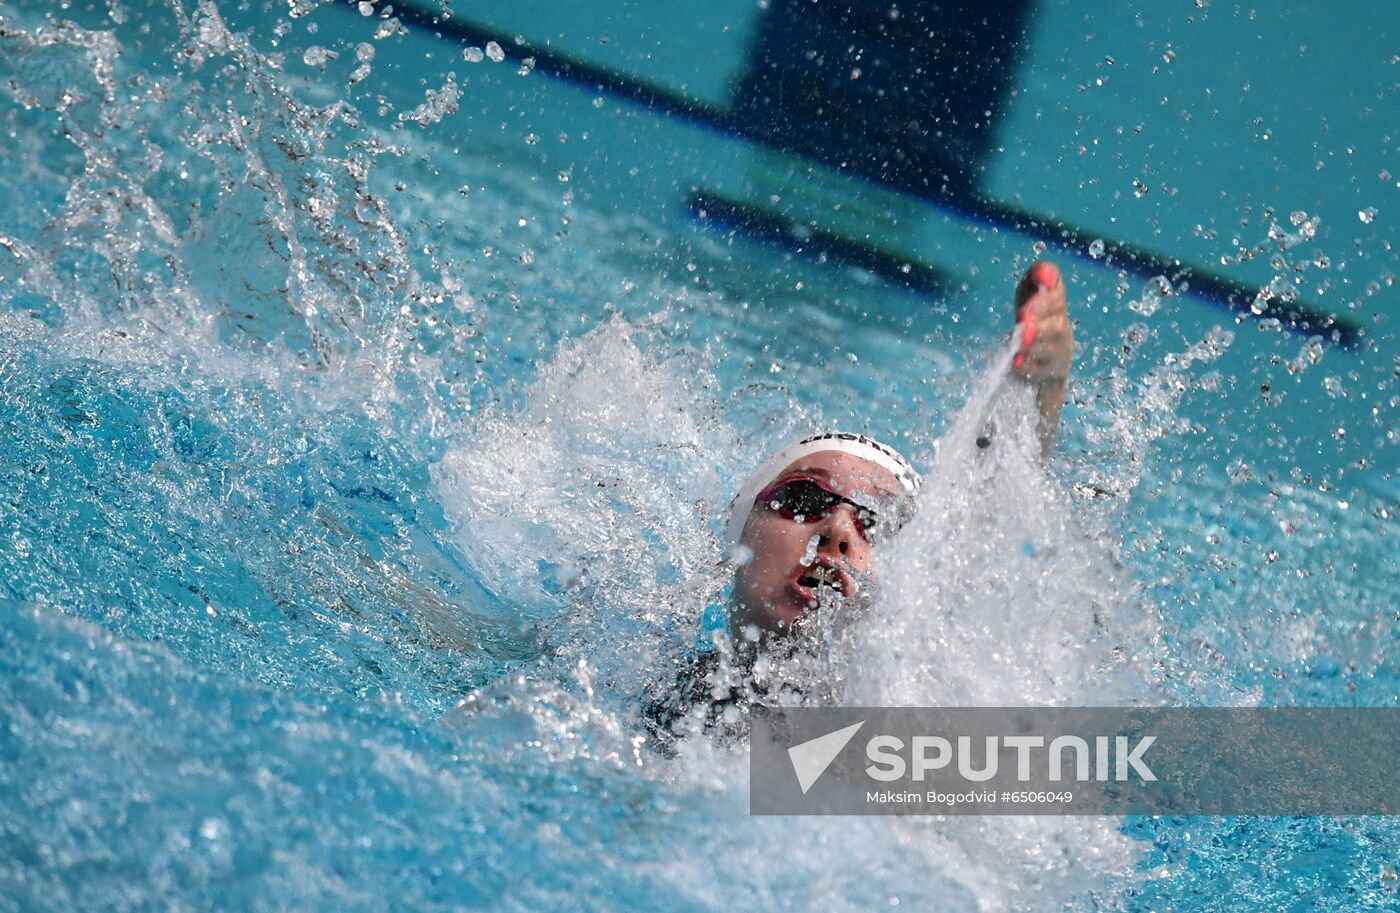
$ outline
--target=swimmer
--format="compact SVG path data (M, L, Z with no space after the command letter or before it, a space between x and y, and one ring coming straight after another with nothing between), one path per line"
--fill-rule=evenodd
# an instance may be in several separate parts
M732 504L725 545L748 558L737 567L728 617L728 649L716 649L692 658L682 670L677 685L645 711L647 727L663 747L673 742L686 718L696 714L707 728L738 724L752 701L780 697L771 692L793 683L754 679L753 668L759 656L789 653L795 635L829 603L858 607L873 585L873 550L893 535L910 514L920 477L895 449L859 434L837 432L806 436L766 460L745 482ZM1055 264L1042 261L1031 265L1015 290L1015 319L1022 336L1010 370L1013 376L1033 388L1039 416L1037 428L1043 456L1053 448L1067 386L1073 348L1073 329L1068 316L1065 285Z

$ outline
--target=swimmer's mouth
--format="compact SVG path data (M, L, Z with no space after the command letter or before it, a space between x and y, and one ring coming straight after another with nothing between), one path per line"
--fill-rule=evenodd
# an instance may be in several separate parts
M853 597L858 589L853 577L836 563L825 557L818 557L812 567L799 566L791 583L791 588L805 605L819 604L823 601L822 594L826 591L834 591L843 597Z

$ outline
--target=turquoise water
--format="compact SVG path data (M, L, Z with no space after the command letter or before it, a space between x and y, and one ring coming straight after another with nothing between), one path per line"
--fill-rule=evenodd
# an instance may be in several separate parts
M672 760L647 751L636 709L726 589L716 538L732 488L766 449L813 425L854 427L894 441L934 477L919 523L886 568L890 586L860 649L832 672L856 696L910 704L1158 702L1393 706L1397 700L1397 359L1393 322L1393 136L1394 79L1358 50L1361 143L1313 131L1327 111L1280 109L1259 172L1311 176L1236 189L1247 201L1195 189L1147 194L1125 230L1214 260L1262 244L1247 268L1262 287L1278 273L1367 328L1361 345L1346 349L1218 308L1169 278L1170 295L1083 250L1048 250L1067 269L1081 346L1064 436L1050 472L976 475L944 440L1005 328L1013 280L1038 253L1037 239L928 207L915 213L929 249L954 279L936 300L693 224L679 202L690 184L742 174L755 152L740 142L529 71L517 54L470 64L456 48L352 8L183 3L62 8L26 1L0 10L0 125L7 151L0 233L0 473L0 534L0 909L805 909L1166 910L1395 909L1397 828L1389 819L750 819L745 756L698 740ZM1064 179L1082 224L1129 203L1091 205L1095 187L1181 166L1134 136L1081 121L1103 157ZM1218 4L1145 30L1176 43L1181 82L1233 79L1204 52L1250 27ZM1046 181L1036 158L998 161L991 183L1010 197ZM1075 73L1076 50L1026 71L1023 99L1055 94L1054 64ZM1093 52L1122 72L1131 48L1100 23ZM1168 133L1223 158L1204 127ZM1324 188L1298 149L1347 176ZM1209 120L1191 85L1179 104ZM1011 136L1035 113L1013 105Z

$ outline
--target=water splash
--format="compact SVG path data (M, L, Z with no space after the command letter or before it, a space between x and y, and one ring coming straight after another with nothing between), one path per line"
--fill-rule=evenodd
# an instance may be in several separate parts
M703 366L682 357L660 360L644 352L637 340L648 332L616 318L563 348L528 389L522 411L483 415L433 470L437 488L461 536L464 556L499 597L517 606L522 618L542 620L564 613L566 622L549 635L594 657L605 656L608 675L641 683L637 675L650 671L645 659L657 660L658 633L684 630L717 595L713 569L719 562L719 547L709 532L724 489L711 457L733 433L722 421L701 418L715 412Z
M908 426L916 457L959 388L960 360L939 334L921 341L870 286L785 296L763 290L784 266L748 262L724 243L590 210L585 170L530 171L518 136L458 153L447 105L376 115L374 42L403 40L403 25L368 2L352 45L317 37L324 54L279 56L209 2L169 2L88 27L7 6L0 29L5 128L16 144L0 241L0 420L6 430L0 606L10 635L0 645L0 690L21 764L0 775L0 812L23 825L0 873L35 910L137 906L225 897L244 908L375 908L386 892L421 910L482 906L501 896L528 910L644 903L662 895L686 907L1038 909L1110 904L1142 855L1176 867L1193 847L1168 822L1117 829L1075 822L756 821L747 815L744 755L696 738L667 762L640 743L636 693L696 638L701 612L722 600L728 582L714 534L730 488L764 446L808 427L858 419ZM815 674L852 697L917 701L1150 700L1163 691L1207 700L1386 701L1393 691L1393 517L1385 503L1343 501L1256 458L1232 480L1160 452L1196 429L1179 404L1212 374L1232 338L1221 329L1153 363L1161 320L1130 326L1079 384L1062 486L1035 457L1029 405L994 364L938 449L921 519L885 570L886 590L852 625L824 630ZM331 6L296 0L274 35L295 36ZM938 383L921 390L889 365L939 365ZM1312 239L1309 217L1270 242L1279 254ZM1375 823L1332 836L1394 845ZM988 453L973 446L989 415L998 429ZM318 70L306 84L287 73L299 61ZM351 101L345 79L366 91L367 108ZM1163 495L1178 484L1201 502ZM1265 828L1256 844L1289 843Z
M1157 645L1150 610L1134 598L1132 581L1111 552L1081 530L1069 498L1046 473L1041 456L1030 389L1006 378L1014 345L1008 343L984 374L938 449L913 521L901 532L882 575L887 579L884 606L863 637L860 649L871 652L851 684L860 700L876 705L1014 705L1020 702L1056 704L1141 701L1155 695L1151 671ZM977 446L989 416L995 430L989 447Z

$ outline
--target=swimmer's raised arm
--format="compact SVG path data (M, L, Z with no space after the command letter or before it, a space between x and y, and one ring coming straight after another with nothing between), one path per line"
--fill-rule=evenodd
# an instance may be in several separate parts
M1022 344L1013 361L1012 374L1034 387L1040 418L1038 426L1042 455L1047 455L1054 446L1066 392L1074 345L1073 328L1068 316L1065 284L1058 269L1052 262L1038 261L1027 270L1016 290L1015 303L1016 322L1022 326Z

